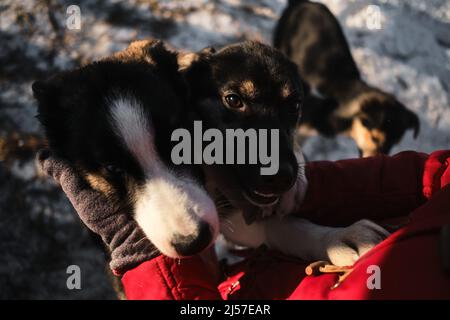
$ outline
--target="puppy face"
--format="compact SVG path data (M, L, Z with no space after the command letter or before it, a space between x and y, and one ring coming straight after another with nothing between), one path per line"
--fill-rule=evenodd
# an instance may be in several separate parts
M218 129L222 131L226 129L276 129L279 133L279 170L273 175L261 175L261 164L218 165L206 167L206 173L215 176L210 179L218 183L218 188L234 205L244 209L249 203L252 207L263 208L272 206L278 202L279 196L290 189L297 180L298 165L293 149L293 133L300 115L303 95L300 79L295 65L274 48L255 42L246 42L228 46L217 52L207 49L191 57L189 65L183 69L192 91L193 105L205 127Z
M392 146L400 141L406 130L410 129L414 129L414 137L417 137L419 130L419 119L413 112L409 110L394 98L384 93L378 92L371 92L362 97L359 101L360 105L360 111L353 120L350 134L355 141L362 156L365 157L372 156L380 153L387 154L391 150Z
M178 74L175 54L167 52L160 42L144 44L140 56L106 59L73 71L61 73L45 81L33 83L33 92L39 103L39 118L45 129L51 150L58 156L63 158L80 171L92 187L102 192L112 201L116 201L132 215L152 243L163 253L172 257L180 257L195 254L211 244L218 232L218 218L212 201L196 179L200 176L194 167L181 168L170 165L170 135L173 129L179 126L184 113L183 86Z

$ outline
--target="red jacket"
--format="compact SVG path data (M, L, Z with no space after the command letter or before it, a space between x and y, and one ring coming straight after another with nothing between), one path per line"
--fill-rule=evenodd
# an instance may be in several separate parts
M321 224L336 226L349 224L365 217L379 222L402 217L407 224L358 260L352 271L338 287L332 289L338 278L338 274L326 274L306 277L304 270L308 263L273 252L262 252L255 250L244 262L224 268L224 277L220 278L199 256L176 261L162 256L146 262L124 274L122 281L128 299L391 299L450 298L450 151L438 151L429 155L413 152L403 152L392 157L386 156L330 162L312 162L307 165L306 174L310 184L301 211L296 214ZM376 288L367 285L375 271L379 276Z

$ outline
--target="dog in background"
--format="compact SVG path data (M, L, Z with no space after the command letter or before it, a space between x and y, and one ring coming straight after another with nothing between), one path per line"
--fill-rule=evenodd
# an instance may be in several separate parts
M388 153L395 144L399 142L408 129L414 129L414 138L419 134L419 120L416 114L409 110L392 95L369 85L361 79L360 73L352 57L349 46L342 30L337 20L325 5L304 0L291 0L281 16L274 33L274 46L280 50L288 57L297 64L301 77L305 81L306 93L303 118L301 123L300 134L306 134L313 129L326 136L332 136L342 133L350 135L355 141L361 156L366 157L381 153Z

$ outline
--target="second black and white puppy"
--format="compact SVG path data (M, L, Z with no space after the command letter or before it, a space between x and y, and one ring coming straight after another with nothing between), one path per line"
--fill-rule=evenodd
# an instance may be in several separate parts
M303 129L311 127L320 133L329 136L341 133L346 133L354 139L362 156L370 156L380 153L389 153L392 147L400 141L406 130L413 129L415 138L419 131L419 120L416 114L409 110L392 95L370 85L361 79L360 73L354 61L348 44L338 21L325 5L304 0L290 0L288 6L284 11L276 27L274 35L274 46L279 49L297 64L300 73L307 86L307 90L304 107L305 113L302 121ZM304 132L309 130L300 130Z

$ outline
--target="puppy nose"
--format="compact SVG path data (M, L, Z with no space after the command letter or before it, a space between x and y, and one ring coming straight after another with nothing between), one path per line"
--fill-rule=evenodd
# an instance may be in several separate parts
M276 193L280 194L289 190L295 183L297 174L297 170L291 165L287 164L285 165L280 165L279 169L277 173L273 175L265 175L261 176L262 184L263 184L263 188L271 191L271 193Z
M191 256L196 254L208 247L212 240L213 235L210 227L208 223L201 221L198 227L198 231L194 235L190 235L186 236L177 234L173 236L172 245L178 254L182 256Z

